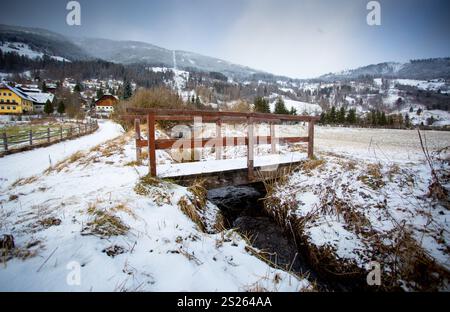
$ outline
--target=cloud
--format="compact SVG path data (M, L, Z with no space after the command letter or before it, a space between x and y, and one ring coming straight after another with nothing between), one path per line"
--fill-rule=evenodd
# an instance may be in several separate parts
M352 62L354 56L352 52L357 46L357 42L354 38L358 23L355 18L365 19L365 11L358 11L358 7L354 5L336 7L333 0L329 2L307 1L294 1L284 0L278 1L261 0L257 1L250 1L240 18L233 22L225 36L221 46L224 56L232 61L278 74L287 75L293 77L313 77L328 72L342 69Z

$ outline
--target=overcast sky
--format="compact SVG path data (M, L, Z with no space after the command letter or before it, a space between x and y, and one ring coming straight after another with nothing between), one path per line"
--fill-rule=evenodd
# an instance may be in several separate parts
M406 61L410 59L450 56L450 0L381 0L381 26L368 26L366 22L368 0L125 0L80 0L82 26L67 26L66 21L66 0L43 0L35 1L15 0L2 2L2 11L0 23L44 28L68 35L144 41L171 49L192 51L277 74L298 78L308 78L327 73L385 61Z

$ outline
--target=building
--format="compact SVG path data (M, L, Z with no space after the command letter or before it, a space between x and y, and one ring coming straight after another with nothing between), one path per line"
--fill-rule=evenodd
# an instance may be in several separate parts
M29 113L33 111L33 101L34 99L22 91L17 88L12 87L7 84L0 84L0 114L18 114Z
M33 99L33 112L38 113L43 113L46 102L49 101L54 104L55 96L54 94L50 93L45 93L41 91L38 87L39 86L30 85L24 86L26 85L17 85L16 88L17 89L21 91Z
M117 97L109 94L105 94L99 99L95 102L95 108L96 114L104 116L110 116L114 111L114 107L118 102L119 101Z

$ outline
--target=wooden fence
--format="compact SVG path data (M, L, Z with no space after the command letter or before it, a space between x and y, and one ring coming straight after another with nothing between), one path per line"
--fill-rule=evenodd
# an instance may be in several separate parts
M69 126L48 127L37 131L29 130L24 130L20 131L16 134L8 135L5 131L1 132L0 143L0 155L4 155L49 145L66 140L82 136L93 132L98 129L98 125L97 121L91 121L89 122L72 124Z
M136 153L137 161L140 162L141 148L148 147L149 167L149 174L156 177L156 150L161 149L172 149L176 146L181 146L192 149L202 147L214 147L217 159L222 159L222 147L243 145L247 145L247 160L248 176L249 180L253 180L254 176L254 146L260 144L271 144L272 153L276 153L276 146L277 142L284 143L292 143L303 142L308 143L308 157L312 159L314 152L314 127L315 123L320 118L309 116L281 115L257 113L222 112L208 111L175 110L163 109L159 110L149 109L136 109L130 108L126 111L131 115L123 116L126 119L134 119L135 123L136 137ZM211 123L215 123L217 136L213 138L169 139L155 139L155 121L194 121L195 117L201 117L202 122ZM308 122L308 137L277 137L275 131L275 125L284 123L287 122ZM222 137L222 123L243 123L247 124L247 137ZM270 124L270 136L254 136L254 125L257 123L266 123ZM143 140L140 133L140 121L147 119L147 125L148 135L147 140Z

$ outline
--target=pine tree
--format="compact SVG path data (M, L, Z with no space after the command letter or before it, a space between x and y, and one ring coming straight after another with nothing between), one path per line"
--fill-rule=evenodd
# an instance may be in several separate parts
M405 127L409 128L411 124L410 123L410 118L408 112L405 116L404 121Z
M80 83L77 83L74 88L74 92L80 93L82 91L82 87Z
M124 90L123 99L125 100L131 98L133 94L132 89L131 83L128 81L126 81L124 86Z
M58 104L57 111L60 115L64 114L65 110L65 105L63 101L60 101Z
M332 124L336 123L337 119L336 107L335 109L334 105L331 109L331 110L328 117L329 122Z
M342 106L339 111L337 118L337 122L340 124L344 124L345 123L345 119L346 113L345 107Z
M104 95L104 93L102 89L101 88L97 90L96 95L97 99L99 99L103 97Z
M292 106L289 113L291 115L297 115L297 110Z
M53 105L48 99L44 107L44 112L48 115L52 114L54 111Z
M350 124L356 124L356 110L354 109L350 109L347 116L347 122Z
M254 102L254 111L260 113L270 113L270 107L268 101L262 97L255 97Z
M289 111L288 111L282 98L280 97L279 97L275 105L274 113L277 114L289 114Z
M385 126L387 125L387 121L386 117L385 112L382 112L381 114L380 121L381 122L379 122L381 126Z

